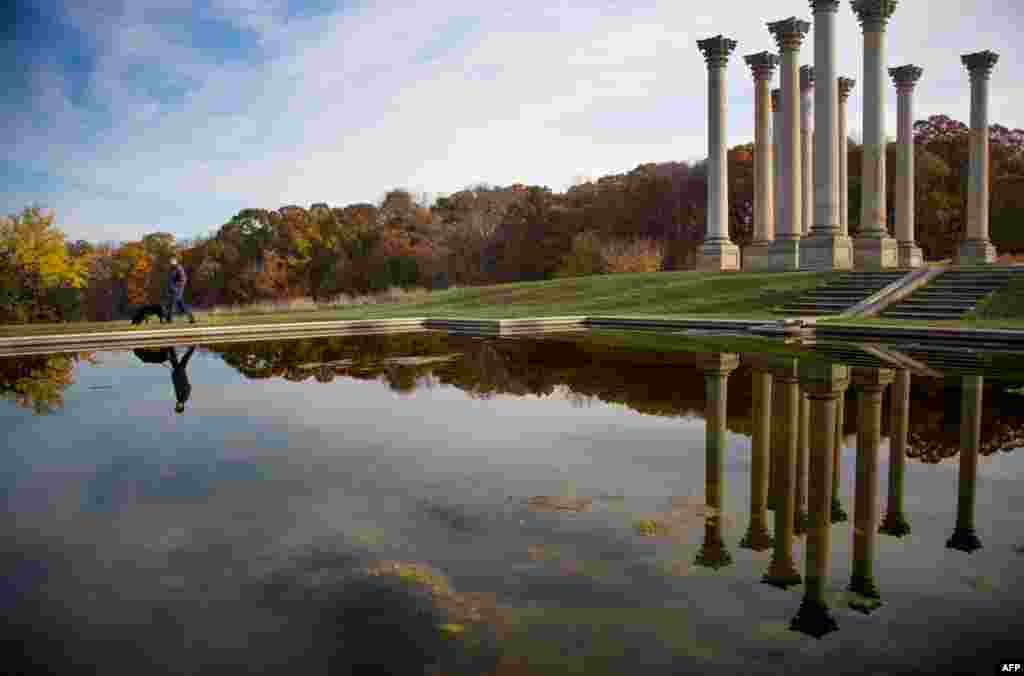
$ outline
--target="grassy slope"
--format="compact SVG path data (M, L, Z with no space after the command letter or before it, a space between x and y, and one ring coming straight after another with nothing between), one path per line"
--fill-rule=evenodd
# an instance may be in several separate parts
M603 275L478 287L468 287L433 293L405 302L362 305L330 309L257 314L251 313L205 315L197 313L204 325L231 325L322 320L407 317L459 317L504 318L577 315L704 316L751 318L771 318L771 308L794 299L807 289L827 281L830 273L706 273L684 271L670 272ZM131 329L129 321L0 326L0 336L97 332ZM147 328L159 328L159 324L152 321Z

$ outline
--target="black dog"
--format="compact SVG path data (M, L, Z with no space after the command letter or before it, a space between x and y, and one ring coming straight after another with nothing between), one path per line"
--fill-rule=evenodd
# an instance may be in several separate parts
M164 308L158 304L150 304L139 307L135 312L131 321L132 325L138 325L145 321L146 323L153 316L158 317L162 323L167 321Z

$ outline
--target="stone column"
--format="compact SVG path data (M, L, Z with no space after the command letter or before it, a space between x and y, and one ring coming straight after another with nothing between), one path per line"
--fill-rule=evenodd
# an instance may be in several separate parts
M773 152L772 156L773 186L773 236L782 231L781 219L783 196L783 184L781 163L782 157L783 116L781 110L781 89L772 89L771 94L771 104L773 116L772 123L772 140ZM769 264L771 260L769 253Z
M814 129L813 106L813 97L815 78L814 68L806 65L801 67L799 72L800 82L800 99L801 113L800 126L801 176L801 214L802 234L804 238L809 237L813 220L814 191L812 146Z
M864 368L853 368L853 382L859 386L858 409L858 436L854 509L853 564L849 590L855 594L849 601L850 607L868 614L881 606L880 595L875 583L873 571L878 522L878 453L881 436L882 401L885 389L895 376L891 369Z
M903 493L907 443L909 424L909 411L911 376L908 370L902 369L897 371L891 392L890 427L890 452L888 472L888 493L886 514L879 529L880 533L900 538L912 532L903 512Z
M863 46L864 82L861 231L854 244L855 265L859 268L868 269L894 268L897 264L897 243L886 231L887 212L886 203L886 139L884 122L885 90L884 76L885 50L884 42L886 25L897 4L895 0L852 0L852 7L863 27L864 41Z
M984 381L983 376L964 376L962 388L961 419L961 429L956 528L945 545L949 548L971 553L983 547L975 531L974 515L976 496L978 454L980 446L982 407L982 400Z
M898 125L896 181L895 186L896 237L898 244L898 265L902 268L917 268L924 264L921 250L915 243L915 169L913 127L913 90L923 72L921 68L913 65L906 65L896 68L890 68L889 73L894 81L897 92Z
M721 353L698 354L698 367L704 372L706 391L706 407L705 412L706 436L705 491L706 512L704 541L695 561L695 565L717 569L727 566L732 563L732 558L725 546L721 532L724 479L724 460L726 441L727 388L728 375L739 365L739 356L735 354Z
M769 459L769 480L767 510L775 510L780 502L779 486L777 476L777 455L776 448L787 432L780 413L783 409L782 397L783 393L782 388L773 383L771 408L772 407Z
M810 229L810 238L801 243L801 268L817 270L850 270L853 264L852 242L841 232L838 211L838 93L836 77L836 54L835 23L839 0L811 0L814 17L814 73L816 80L814 91L814 125L817 131L813 135L812 212L804 227Z
M842 505L840 498L842 453L844 446L844 436L843 432L845 409L845 390L839 393L837 404L833 465L831 519L832 523L838 523L847 521L848 517Z
M793 17L785 20L769 23L768 28L775 38L779 47L781 58L781 115L782 119L781 160L782 200L774 206L780 213L775 239L771 248L770 263L773 270L791 271L800 269L800 240L802 236L801 203L801 163L799 131L800 127L799 50L805 35L810 28L810 23Z
M772 392L772 375L767 372L753 372L753 430L751 448L750 522L746 535L740 543L740 547L762 552L772 546L772 539L766 527L770 437Z
M774 184L773 180L772 147L770 132L770 83L775 69L778 64L778 56L769 52L762 52L744 57L752 72L755 86L755 125L754 192L754 241L743 251L743 268L749 270L770 270L769 248L775 233L773 198Z
M971 91L971 101L969 141L969 172L967 202L967 220L964 239L959 246L959 263L963 265L989 264L995 261L997 253L989 238L989 131L988 99L990 74L999 57L991 51L984 51L961 56L962 61L970 73Z
M807 479L810 436L810 402L806 394L801 393L799 417L798 442L795 481L794 516L794 532L798 535L804 534L807 526L807 513L805 508L808 478Z
M779 434L771 442L774 459L777 501L774 513L774 543L772 559L768 570L761 582L784 589L800 583L801 579L793 560L793 533L795 465L798 436L798 424L800 401L799 381L795 360L791 367L776 373L774 385L778 393L776 416Z
M708 71L708 194L706 236L697 257L697 269L711 271L738 270L740 263L740 249L729 239L728 224L728 199L726 122L726 66L730 55L736 46L736 41L719 36L697 41L697 45L704 55Z
M835 413L840 393L846 389L848 382L848 368L844 366L816 366L801 370L801 379L810 404L810 489L808 498L809 520L805 551L805 594L797 614L791 622L791 629L819 638L839 628L830 613L825 594L829 573L831 554L831 523L830 519L832 464L834 448Z
M849 189L848 168L848 139L847 116L847 102L850 94L855 85L855 79L840 77L838 81L838 147L837 151L838 159L838 203L840 234L849 237L849 215L848 194Z

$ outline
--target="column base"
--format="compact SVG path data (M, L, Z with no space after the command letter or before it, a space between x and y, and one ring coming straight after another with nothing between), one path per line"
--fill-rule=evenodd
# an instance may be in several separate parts
M808 513L803 510L797 510L794 515L794 534L798 536L804 535L810 527L810 521Z
M716 570L731 565L732 561L731 555L725 547L721 540L705 541L695 560L695 565L703 567L707 567Z
M890 237L886 236L881 238L867 237L857 237L854 242L854 264L857 269L874 270L896 268L898 263L898 248L897 241Z
M742 269L745 271L767 271L771 270L770 261L770 250L772 242L767 240L754 242L742 249Z
M880 599L880 593L872 578L854 574L851 578L848 590L864 597L874 599Z
M903 268L920 268L924 263L922 249L912 242L898 242L898 267Z
M958 265L982 265L994 263L997 257L997 251L990 241L986 240L965 240L960 243L958 251L957 262Z
M888 512L879 527L879 533L899 538L901 538L911 533L911 529L903 514Z
M742 548L754 551L764 551L772 547L774 542L772 537L768 532L764 524L759 524L751 523L747 532L739 545Z
M740 269L740 251L738 246L726 239L705 240L697 254L696 269L700 271L736 271Z
M811 236L802 240L800 250L800 268L804 270L848 270L852 269L854 262L853 244L850 238L835 234L812 234Z
M819 601L805 597L802 601L797 614L791 622L790 629L812 636L819 639L827 634L838 630L837 623L830 613L827 605Z
M946 543L946 547L967 553L972 553L982 548L982 543L975 533L974 529L968 528L956 528L953 534Z
M791 239L781 239L777 238L772 242L769 252L769 266L772 271L798 271L800 268L800 251L801 241L799 238Z
M773 560L767 573L763 576L761 582L782 589L801 584L802 578L791 561L777 563Z

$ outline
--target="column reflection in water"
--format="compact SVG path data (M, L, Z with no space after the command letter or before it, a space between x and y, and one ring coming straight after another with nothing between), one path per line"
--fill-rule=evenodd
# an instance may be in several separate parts
M760 552L771 547L772 539L766 527L766 504L767 500L772 394L772 375L767 372L754 372L752 376L753 382L753 404L752 408L753 428L751 451L750 523L746 534L740 543L741 547Z
M775 412L778 435L773 437L771 444L774 457L777 501L774 516L774 545L772 558L769 569L762 579L764 583L782 588L801 583L801 578L794 564L792 552L794 534L793 530L795 469L798 438L800 395L796 360L790 360L790 365L779 369L775 376L774 385L778 395Z
M850 607L868 613L881 606L880 594L876 585L873 571L878 522L878 457L881 434L882 401L885 389L894 378L894 372L890 369L864 368L853 368L853 381L858 387L858 423L853 541L853 564L849 590L854 593L849 602Z
M704 541L695 561L696 565L718 569L732 564L732 557L726 548L721 534L724 479L724 459L726 438L727 388L728 376L739 364L739 355L726 353L698 354L698 367L704 372L706 391L706 437L705 492L706 516Z
M982 404L984 380L983 376L964 376L962 383L961 426L958 483L957 514L955 530L945 545L949 548L971 553L983 547L975 531L974 522L978 457L980 445Z
M767 509L772 511L776 509L779 503L779 492L777 478L777 454L775 448L784 436L784 428L780 420L781 417L783 390L773 382L771 405L771 427L769 443L769 469Z
M831 557L831 507L836 411L839 395L848 385L848 367L833 365L823 366L815 365L803 371L805 391L809 401L810 435L808 508L809 519L805 550L805 594L797 614L791 622L790 628L819 638L839 628L831 614L825 596Z
M833 524L847 521L848 517L842 505L840 497L842 460L842 453L844 445L845 390L839 392L836 408L835 440L834 445L832 487L831 520Z
M801 535L806 531L807 523L806 502L810 428L810 402L806 394L801 392L800 398L799 421L799 428L796 467L795 482L794 517L794 531L797 535Z
M911 530L903 512L903 496L907 441L909 425L909 411L911 376L908 370L902 369L897 371L891 394L890 453L888 472L888 490L886 514L879 529L880 533L896 537L902 537L910 534Z

